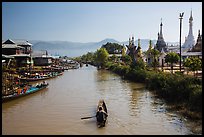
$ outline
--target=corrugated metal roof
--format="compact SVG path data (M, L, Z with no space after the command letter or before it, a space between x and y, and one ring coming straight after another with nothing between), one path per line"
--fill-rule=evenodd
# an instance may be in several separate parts
M9 55L6 55L2 54L2 58L15 58Z
M17 40L14 42L18 45L27 45L32 46L32 44L25 40Z
M7 40L2 40L2 44L6 42L7 41L9 41L17 45L28 45L32 46L33 45L26 40L22 40L18 39L14 40L9 39Z
M9 56L16 57L30 57L30 54L17 54L13 55L11 55Z
M202 56L202 52L184 52L180 54L183 56Z
M19 46L16 44L2 44L2 48L19 48L24 49L24 47Z
M43 57L41 56L46 55L46 51L33 51L31 55L33 57Z

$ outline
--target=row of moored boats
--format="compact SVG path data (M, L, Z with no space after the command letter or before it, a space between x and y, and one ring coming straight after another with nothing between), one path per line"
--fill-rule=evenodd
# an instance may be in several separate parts
M52 78L59 76L63 74L63 72L50 72L48 73L35 73L34 75L32 74L26 73L23 75L22 75L19 77L18 78L15 86L17 87L9 94L2 94L2 102L6 102L9 101L25 96L36 92L46 88L49 84L44 80ZM30 84L28 83L33 81L43 81L43 82L35 84Z

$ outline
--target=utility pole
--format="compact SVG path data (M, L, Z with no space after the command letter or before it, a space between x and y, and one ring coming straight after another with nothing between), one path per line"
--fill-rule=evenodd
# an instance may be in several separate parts
M181 12L179 18L180 16L179 20L180 18L180 73L181 71L181 35L182 21L184 13L183 11L182 14Z

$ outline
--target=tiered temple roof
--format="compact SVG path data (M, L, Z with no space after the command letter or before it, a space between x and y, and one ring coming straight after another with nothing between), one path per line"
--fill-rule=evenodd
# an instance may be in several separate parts
M156 45L156 47L155 48L161 52L162 50L163 49L166 53L167 51L167 47L163 37L162 31L162 27L163 25L161 21L160 28L160 33L158 33L158 39Z

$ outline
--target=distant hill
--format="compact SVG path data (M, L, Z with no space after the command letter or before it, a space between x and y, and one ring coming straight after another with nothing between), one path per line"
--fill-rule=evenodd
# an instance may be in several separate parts
M31 42L33 44L32 49L35 51L42 51L47 50L48 52L48 54L55 55L66 56L71 57L75 57L80 56L87 53L88 52L94 52L98 49L103 45L107 43L107 42L116 43L123 45L128 45L128 41L123 42L119 42L119 41L112 39L108 38L98 42L94 42L82 43L78 42L62 41L44 41L32 40L28 42ZM148 49L149 43L149 39L140 39L142 51L146 51ZM156 40L152 40L152 44L156 44ZM138 44L138 40L136 40L135 43L136 47Z
M80 56L87 53L88 52L94 52L102 46L102 45L107 43L108 42L115 43L119 43L119 42L113 39L105 39L99 42L95 42L81 43L77 42L61 41L41 41L33 40L29 41L33 44L32 49L35 51L42 51L47 50L49 54L53 55L57 55L73 57Z

